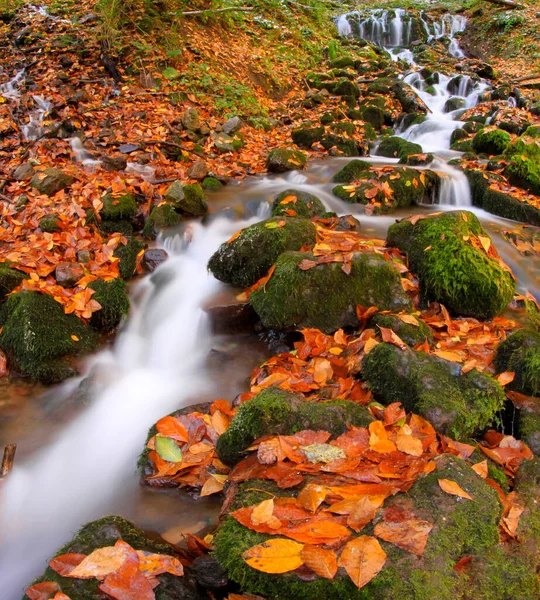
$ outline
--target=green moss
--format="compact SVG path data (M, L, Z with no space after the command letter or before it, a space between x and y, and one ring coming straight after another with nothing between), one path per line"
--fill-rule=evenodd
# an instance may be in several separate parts
M57 360L69 356L93 349L96 343L95 334L90 330L74 314L66 315L61 306L50 296L35 292L19 292L8 297L0 309L0 326L2 330L0 337L0 346L6 353L10 361L22 375L47 383L55 383L74 373L65 363Z
M540 194L540 145L535 129L529 127L523 135L508 145L505 152L505 156L509 161L504 173L510 180L515 185L525 188L535 194Z
M313 246L316 238L316 230L314 225L306 219L298 217L280 217L270 218L245 228L235 240L222 244L209 260L208 268L218 280L240 287L249 287L265 275L281 254L288 250L297 250L305 246ZM285 222L284 226L276 226L281 222Z
M320 199L314 195L301 190L291 189L287 189L276 196L272 206L272 216L277 216L286 215L286 211L291 209L295 211L299 217L310 218L322 215L326 210ZM289 196L294 196L297 202L291 203L281 204L281 202Z
M304 127L296 129L291 132L293 142L301 148L309 149L315 143L321 140L325 132L324 127Z
M129 299L126 292L126 284L122 279L118 278L110 281L97 280L89 284L89 288L93 289L95 292L92 298L98 302L103 308L93 313L90 322L91 326L97 329L105 331L111 331L118 325L123 317L128 313L130 305Z
M42 232L51 233L59 232L61 230L60 225L60 219L58 213L51 213L53 214L46 215L39 220L39 226Z
M162 204L153 208L146 222L142 232L143 236L150 239L155 239L156 236L161 230L179 225L182 219L170 204Z
M346 184L350 183L354 180L366 175L366 172L370 170L371 164L368 162L360 160L352 160L344 167L334 175L332 181L336 183L344 183Z
M397 310L410 308L410 300L403 290L399 273L392 264L386 262L382 256L371 253L354 254L351 264L351 272L348 276L342 269L340 263L321 264L304 271L297 266L304 260L315 260L310 253L288 252L281 255L277 261L275 272L265 286L253 292L250 297L250 302L266 327L280 329L315 327L327 332L332 332L341 327L358 325L355 305L376 306L381 310Z
M411 229L410 224L399 223L391 226L388 232L387 243L407 253L411 270L418 274L423 291L430 297L441 302L451 311L461 315L482 318L490 318L501 313L511 300L515 290L515 282L511 274L502 268L497 261L488 257L483 250L475 248L466 238L480 235L489 238L472 212L454 211L420 220Z
M208 210L206 199L203 189L200 184L190 184L182 185L179 179L170 185L164 195L164 199L173 206L175 210L188 216L203 216Z
M371 125L375 129L379 129L383 126L385 118L384 111L383 109L375 105L361 107L361 111L360 109L362 120Z
M111 235L115 233L120 233L125 236L128 237L133 234L133 228L132 224L128 221L102 221L99 225L99 229L102 234L107 235Z
M384 137L377 148L377 154L381 156L404 159L409 155L414 154L420 154L423 152L422 147L418 144L413 143L396 136Z
M377 314L370 320L370 327L379 326L391 329L406 343L411 346L422 344L427 340L430 345L433 343L433 334L431 330L421 319L417 318L418 326L406 323L396 315L388 314Z
M118 221L127 220L129 221L135 217L137 210L137 205L134 197L130 192L119 196L108 193L103 198L103 207L100 213L101 218L106 221Z
M497 411L504 406L505 395L500 385L492 378L475 370L464 375L460 374L460 365L424 353L411 350L401 350L392 344L380 343L363 360L362 375L377 398L386 404L401 402L406 410L416 412L431 422L438 431L458 439L467 439L476 432L482 430L494 421Z
M115 251L114 256L119 258L119 268L120 276L124 279L129 279L136 273L136 266L137 256L144 247L144 245L135 238L128 238L126 245L119 245Z
M71 541L58 550L54 557L69 553L76 553L89 554L99 548L114 545L117 540L123 540L137 550L167 554L175 554L174 548L165 542L149 538L141 529L137 528L134 524L119 516L108 516L85 524ZM48 566L43 575L33 582L53 581L60 585L62 592L74 600L101 600L103 594L98 588L100 581L94 578L86 580L62 577ZM159 586L155 591L159 600ZM26 594L22 600L29 600ZM167 578L163 579L159 576L160 581L166 581Z
M514 379L507 387L527 395L540 396L540 333L526 330L521 330L511 335L499 345L495 359L495 364L499 372L508 371L516 372Z
M251 445L254 440L264 435L278 434L290 435L306 429L323 430L339 435L347 431L347 425L366 426L372 419L369 412L366 408L351 402L338 400L323 403L306 401L300 396L275 388L268 388L240 406L228 430L219 437L216 448L219 458L226 464L234 464L242 458L243 451Z
M206 177L202 182L202 188L205 190L211 191L215 191L220 190L223 186L223 185L217 178L213 177Z
M476 134L472 141L472 148L478 153L482 153L490 155L498 155L503 153L511 140L511 136L505 131L496 129L491 131L481 130Z
M354 64L354 60L351 56L345 55L347 56L342 56L335 59L330 62L330 66L333 68L343 68L352 67Z
M53 196L60 191L70 186L75 182L75 178L55 168L48 168L43 171L36 173L32 178L30 182L30 186L35 188L40 194L44 194L49 196Z
M0 263L0 301L1 303L10 292L21 284L24 280L28 278L27 274L14 268L10 263Z
M302 169L306 166L307 158L303 152L299 151L282 148L276 148L271 151L267 157L266 166L269 172L284 172L293 170Z

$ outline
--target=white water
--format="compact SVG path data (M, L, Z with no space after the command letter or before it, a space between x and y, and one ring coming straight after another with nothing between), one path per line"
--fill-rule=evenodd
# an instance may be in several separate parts
M0 85L0 95L7 99L15 100L19 99L21 93L19 88L23 81L25 76L25 70L23 69L18 71L14 77L10 80L5 83Z
M102 164L102 161L95 159L84 147L81 139L77 137L74 137L69 140L76 161L81 163L86 168L92 171L94 170Z
M44 131L42 126L45 115L49 112L52 107L52 103L40 96L34 95L32 97L36 106L35 110L29 114L29 122L21 127L23 135L26 140L37 140L42 136Z
M120 334L113 349L98 354L93 363L104 389L80 417L64 430L53 444L24 464L17 464L2 488L0 518L0 576L2 600L15 600L21 597L24 586L43 570L46 559L86 521L101 516L113 505L122 507L122 498L129 498L138 484L133 475L138 455L142 449L149 426L162 416L189 403L208 390L210 385L202 370L212 342L201 305L223 285L207 273L206 264L211 253L237 229L260 219L256 217L251 221L235 222L219 218L206 228L196 222L190 228L187 245L174 238L166 246L170 259L138 285L134 295L141 299L132 310L126 327Z

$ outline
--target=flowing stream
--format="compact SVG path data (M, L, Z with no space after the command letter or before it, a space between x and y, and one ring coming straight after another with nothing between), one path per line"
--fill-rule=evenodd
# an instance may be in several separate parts
M329 211L359 216L365 236L384 238L388 227L395 219L419 211L431 212L434 207L419 207L390 216L365 216L362 207L343 202L332 194L332 177L349 159L335 158L309 166L306 171L233 183L210 196L214 214L203 223L192 223L157 240L169 252L169 260L132 287L132 312L111 349L104 350L87 361L86 374L91 374L93 390L85 407L73 401L73 395L83 378L72 380L35 399L35 416L22 423L27 433L17 438L19 446L15 468L0 490L0 577L3 600L17 600L33 577L42 572L47 558L85 522L112 512L136 519L141 526L166 534L171 541L178 541L181 530L199 532L216 517L216 502L203 500L197 504L175 491L146 491L139 488L135 465L150 426L167 413L187 405L222 397L230 399L245 389L249 372L269 355L269 349L255 336L219 336L212 333L204 307L232 294L206 271L206 262L219 245L239 229L268 216L273 196L292 187L313 193L321 199ZM441 77L433 95L426 92L424 80L415 71L405 78L432 111L425 122L398 133L404 138L416 141L437 157L429 167L444 175L436 210L471 205L467 178L448 164L450 135L454 128L461 126L456 113L443 111L450 94L450 78ZM500 236L500 229L516 224L472 208L493 237L495 245L518 278L520 292L535 291L540 266L522 256ZM401 11L392 19L378 17L363 33L378 43L389 39L396 49L412 41L412 35ZM454 93L471 107L487 84L467 82ZM71 142L75 159L92 168L95 162L77 139ZM1 88L3 96L17 99L23 75L19 75ZM462 26L443 19L432 35L451 35ZM354 35L354 28L344 15L337 22L341 34ZM395 164L396 160L375 156L368 159L378 164ZM0 442L9 442L10 429L0 429ZM11 425L11 432L21 425L15 418Z

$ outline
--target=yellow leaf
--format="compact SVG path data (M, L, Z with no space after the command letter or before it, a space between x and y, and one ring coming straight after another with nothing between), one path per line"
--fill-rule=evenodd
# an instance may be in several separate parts
M472 468L481 478L486 479L488 475L488 464L487 459L485 460L480 462L473 465L472 464Z
M379 344L379 342L374 338L370 338L365 342L364 349L364 353L367 355L375 346Z
M266 523L272 516L274 508L274 498L269 499L261 502L254 507L251 516L251 520L254 525L258 525Z
M73 341L77 342L81 339L74 334L70 336Z
M478 238L484 249L486 253L488 252L491 245L491 241L489 237L479 235Z
M500 385L504 386L513 381L515 376L515 372L505 371L496 376L495 378L500 384Z
M301 566L304 562L301 556L304 545L294 541L282 538L273 538L261 544L254 546L243 553L242 557L248 565L257 570L267 573L285 573L296 569Z

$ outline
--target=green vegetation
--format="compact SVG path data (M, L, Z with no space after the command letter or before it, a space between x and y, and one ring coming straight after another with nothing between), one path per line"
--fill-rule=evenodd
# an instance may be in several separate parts
M506 371L515 372L515 379L509 384L510 388L527 395L540 396L540 333L532 331L520 330L507 338L498 348L495 363L499 372Z
M97 329L105 331L111 331L119 324L121 319L128 313L130 304L126 289L126 284L122 279L118 278L108 282L101 280L97 280L89 284L89 287L95 291L93 299L99 303L103 308L93 313L90 322L91 326Z

